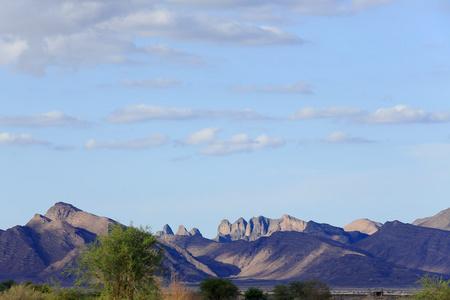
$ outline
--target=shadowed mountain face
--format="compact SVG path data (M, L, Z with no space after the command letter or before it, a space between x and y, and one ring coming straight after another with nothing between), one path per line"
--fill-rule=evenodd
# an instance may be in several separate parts
M447 209L440 212L434 216L416 220L411 224L418 226L427 227L445 230L450 231L450 208Z
M450 274L450 231L421 227L395 221L393 222L388 222L375 233L367 238L356 243L354 246L367 251L373 255L385 261L395 263L404 267L445 274Z
M249 280L276 283L319 278L334 286L347 287L395 286L408 287L427 271L450 278L450 231L428 228L395 222L388 222L370 236L355 231L347 232L340 228L311 221L306 222L284 215L281 219L253 218L248 222L241 218L232 224L224 220L219 227L218 242L204 238L196 228L189 231L181 225L175 235L167 224L160 233L159 242L165 247L166 255L165 265L170 270L175 270L185 281L198 282L207 277L228 277L242 281ZM60 202L51 208L44 216L37 214L24 226L19 226L0 232L0 280L12 278L18 281L29 280L36 282L45 282L51 277L68 285L72 279L61 276L61 272L75 258L80 248L95 240L98 234L106 233L112 220L84 212L68 204Z

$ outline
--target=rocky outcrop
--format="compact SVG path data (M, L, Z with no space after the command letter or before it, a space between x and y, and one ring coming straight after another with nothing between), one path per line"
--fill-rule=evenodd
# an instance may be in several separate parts
M440 212L434 216L416 220L411 224L418 226L433 228L445 230L450 231L450 208L447 209Z
M61 220L65 221L71 225L75 227L82 228L90 232L97 234L107 234L108 232L109 225L114 222L112 219L97 216L83 211L73 206L73 205L61 202L59 202L49 209L44 216L52 220Z
M163 228L163 230L161 231L157 231L155 234L156 237L161 237L165 235L172 235L174 234L171 228L167 223Z
M188 232L186 228L182 225L180 225L175 235L188 236L199 236L201 237L202 235L199 230L200 229L194 228L193 228ZM161 231L157 231L155 234L155 236L160 237L158 238L168 235L174 235L174 234L171 228L167 223L163 228L163 230Z
M326 237L343 243L350 244L367 236L357 232L346 232L341 228L336 227L326 224L321 224L311 221L307 222L300 220L288 215L284 215L279 219L272 219L261 216L251 218L248 222L244 219L240 218L232 224L227 220L223 220L218 227L218 234L214 240L218 242L227 242L239 240L252 241L264 236L269 236L275 232L282 231L292 231L309 233L313 235Z
M371 235L377 231L382 225L382 223L376 222L365 218L363 219L359 219L354 221L343 227L344 230L348 232L354 231L358 231L365 234L370 235Z
M182 225L180 225L177 232L176 231L176 235L184 235L188 236L190 235L186 228Z

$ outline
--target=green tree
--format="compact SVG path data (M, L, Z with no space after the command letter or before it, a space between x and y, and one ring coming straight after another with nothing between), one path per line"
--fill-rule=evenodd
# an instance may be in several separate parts
M162 270L162 265L163 257L162 250L157 245L157 238L150 232L148 227L142 227L136 228L131 225L127 227L120 224L110 225L109 234L99 236L95 242L88 244L86 248L82 249L76 263L78 267L74 272L79 276L78 284L90 284L96 287L102 287L102 295L109 299L137 299L141 293L147 294L157 292L157 285L155 279L155 275Z
M238 294L238 290L237 286L233 284L233 283L230 279L216 278L205 278L200 284L200 292L206 299L213 300L234 299Z
M9 290L14 284L15 286L15 281L13 279L10 279L0 282L0 292L2 291Z
M450 299L450 280L445 281L442 277L434 276L430 277L428 274L423 277L417 282L422 286L422 289L413 293L412 299L417 300L446 300Z
M273 299L276 300L290 300L294 299L294 298L288 285L280 284L279 285L275 285L273 291Z
M268 297L260 288L254 287L250 287L245 291L244 295L244 299L247 300L267 300L268 298Z
M328 285L324 282L317 279L312 279L305 281L294 281L287 285L275 285L273 292L273 296L274 300L291 300L295 299L304 300L326 300L331 299L332 296Z

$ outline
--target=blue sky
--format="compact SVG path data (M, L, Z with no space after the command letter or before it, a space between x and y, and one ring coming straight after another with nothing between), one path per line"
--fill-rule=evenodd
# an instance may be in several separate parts
M214 237L220 221L260 216L279 218L285 213L301 219L343 226L361 217L383 222L397 219L406 222L434 214L449 207L450 183L450 4L441 0L313 0L291 1L179 0L81 1L3 1L0 13L0 190L1 194L0 229L23 225L36 213L44 214L57 201L68 202L86 211L136 224L149 225L157 232L167 223L175 230L182 223L188 230L196 226L206 237Z

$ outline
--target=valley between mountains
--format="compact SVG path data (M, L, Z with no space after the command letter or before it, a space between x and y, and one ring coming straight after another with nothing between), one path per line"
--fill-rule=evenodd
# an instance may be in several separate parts
M314 278L319 278L334 287L410 287L424 274L438 275L446 279L450 278L450 207L433 216L417 220L411 224L394 221L383 224L365 219L357 220L342 228L310 221L306 222L284 214L280 219L271 219L260 216L252 218L248 221L242 218L233 223L223 220L218 227L218 235L213 239L204 238L196 227L189 231L181 225L176 233L167 225L162 230L155 233L161 245L165 247L166 256L165 265L170 271L176 271L183 280L190 283L200 282L206 277L227 277L242 285L270 285ZM85 212L67 203L59 202L49 209L45 215L36 214L25 226L17 226L0 232L0 280L13 279L17 281L29 280L37 283L46 282L51 278L70 286L74 279L61 273L75 258L80 248L95 240L97 235L107 233L108 227L114 220Z

